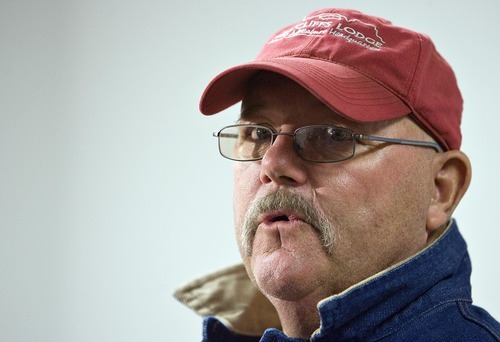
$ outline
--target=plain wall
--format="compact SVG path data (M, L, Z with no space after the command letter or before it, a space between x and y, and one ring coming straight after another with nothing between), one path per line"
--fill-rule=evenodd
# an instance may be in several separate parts
M219 157L212 132L236 119L237 108L209 119L198 113L198 100L207 82L223 69L253 59L267 38L282 26L297 21L313 10L325 7L353 7L430 35L456 72L465 99L463 148L473 163L473 182L455 215L469 246L473 265L473 299L499 319L500 315L500 277L498 269L500 227L496 218L500 180L497 139L500 122L498 100L500 60L498 15L500 8L499 0L347 1L325 1L255 0L251 1L63 0L2 0L0 4L0 341L199 341L201 334L201 319L172 299L173 289L199 275L239 262L232 225L232 163Z

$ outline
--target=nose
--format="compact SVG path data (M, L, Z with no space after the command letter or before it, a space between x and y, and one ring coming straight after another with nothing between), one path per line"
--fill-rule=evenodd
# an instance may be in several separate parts
M265 154L261 161L260 179L263 184L271 183L275 183L278 185L299 186L307 182L306 161L299 157L294 148L294 140L293 135L287 134L277 135L274 142Z

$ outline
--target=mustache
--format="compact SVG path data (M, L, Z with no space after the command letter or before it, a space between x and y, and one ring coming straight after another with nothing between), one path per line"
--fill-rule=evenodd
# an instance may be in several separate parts
M289 190L281 190L275 192L269 193L255 200L246 213L243 223L240 237L243 250L247 256L251 256L252 252L254 239L259 223L258 219L261 214L272 211L283 209L292 211L298 214L317 231L325 251L330 255L332 254L334 238L331 224L322 211L314 206L311 200L302 195Z

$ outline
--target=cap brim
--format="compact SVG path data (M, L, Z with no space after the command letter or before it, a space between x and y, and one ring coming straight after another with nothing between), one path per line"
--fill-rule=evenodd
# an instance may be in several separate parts
M206 115L213 115L241 101L245 93L247 83L255 73L261 70L265 70L277 73L292 79L314 95L327 106L336 112L352 120L365 122L385 120L402 116L410 113L411 109L399 98L395 94L372 79L343 65L317 59L293 57L283 57L262 61L256 61L240 65L227 70L215 77L206 88L200 100L200 111Z

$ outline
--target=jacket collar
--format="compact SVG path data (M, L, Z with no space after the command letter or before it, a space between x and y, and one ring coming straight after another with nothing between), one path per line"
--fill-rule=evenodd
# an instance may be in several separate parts
M202 277L187 284L175 291L174 296L181 302L203 317L210 316L215 317L231 330L244 335L261 336L267 328L282 328L275 308L268 300L253 284L249 278L243 264L239 264Z
M337 295L332 296L323 300L318 304L321 320L321 327L315 334L333 334L338 338L357 337L367 335L374 336L376 330L382 335L390 333L383 326L394 326L394 320L400 325L414 317L421 310L427 309L444 301L460 299L470 301L470 287L469 283L471 268L468 256L466 244L459 232L454 220L445 232L432 244L414 256L377 274ZM445 286L449 282L454 282L456 286ZM444 284L446 291L440 291Z

